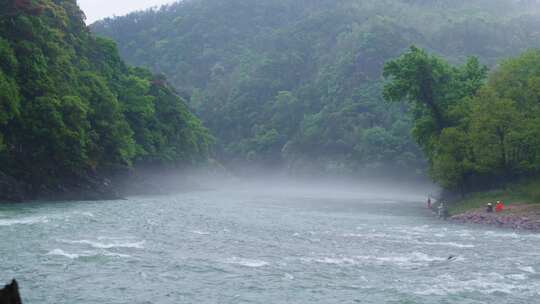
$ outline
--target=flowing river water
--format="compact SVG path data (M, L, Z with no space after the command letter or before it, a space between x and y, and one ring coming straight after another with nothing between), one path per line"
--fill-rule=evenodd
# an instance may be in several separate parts
M198 191L168 196L132 197L126 200L102 202L33 203L16 205L0 205L0 279L6 283L12 278L18 278L24 303L86 304L91 303L383 303L538 303L540 296L540 235L480 226L460 225L438 221L425 210L422 195L398 195L381 191L368 194L361 190L336 193L324 190L289 192L278 188L256 191L241 189Z

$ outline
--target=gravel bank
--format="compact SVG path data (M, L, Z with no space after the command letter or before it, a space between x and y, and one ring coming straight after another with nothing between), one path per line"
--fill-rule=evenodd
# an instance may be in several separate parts
M509 206L505 211L498 213L488 213L481 209L477 209L465 212L451 217L451 220L464 223L484 224L520 230L527 230L540 231L540 205L519 205L515 206Z

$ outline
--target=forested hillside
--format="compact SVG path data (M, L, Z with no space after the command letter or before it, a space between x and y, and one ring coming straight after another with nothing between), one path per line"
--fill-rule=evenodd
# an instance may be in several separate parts
M173 84L190 102L218 139L220 156L227 160L244 160L274 164L287 163L291 169L301 171L310 166L317 171L385 172L396 171L415 172L424 166L423 156L410 134L411 120L406 104L384 102L381 93L383 84L381 75L384 62L397 56L413 44L437 52L452 63L463 63L468 56L477 55L483 64L492 66L501 58L517 54L529 47L540 47L540 17L537 1L481 0L441 1L437 0L256 0L189 0L161 8L98 22L92 26L93 31L117 41L122 55L129 62L167 75Z
M387 63L383 72L390 81L385 85L384 96L391 101L408 100L412 105L414 120L413 135L429 159L431 173L435 180L448 189L459 190L463 193L484 188L491 188L526 178L537 176L540 172L540 50L529 50L515 58L504 60L487 78L487 68L478 64L477 60L473 58L460 67L452 66L439 57L431 55L420 49L413 47L397 59Z
M0 8L0 198L4 198L16 182L28 185L29 192L50 191L61 191L63 186L83 183L87 177L132 166L167 163L172 165L205 159L212 138L198 119L189 112L187 106L162 76L155 76L145 69L128 67L120 58L114 42L92 35L84 23L84 16L74 0L62 1L1 0Z

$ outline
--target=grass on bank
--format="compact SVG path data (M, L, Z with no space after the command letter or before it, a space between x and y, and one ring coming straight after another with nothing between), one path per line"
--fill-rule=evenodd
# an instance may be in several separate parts
M484 208L486 204L490 202L494 203L500 200L504 202L506 206L513 205L519 205L540 204L540 178L539 178L511 184L502 189L475 193L469 195L462 200L449 205L449 211L451 215L463 213L475 209Z

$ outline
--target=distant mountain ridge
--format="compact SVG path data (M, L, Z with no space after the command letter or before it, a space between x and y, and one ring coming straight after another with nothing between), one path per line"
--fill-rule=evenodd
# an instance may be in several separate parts
M413 43L441 54L452 63L462 63L469 56L478 56L483 63L493 65L501 58L516 55L528 48L540 46L540 31L539 4L533 1L479 0L440 1L434 0L331 0L294 1L290 0L191 0L169 5L162 8L101 21L90 26L94 32L112 38L118 43L120 52L128 62L165 74L206 123L218 140L218 152L223 160L285 165L294 172L414 172L425 169L424 159L409 133L411 124L404 105L390 105L383 102L381 96L381 73L384 62L397 56Z

